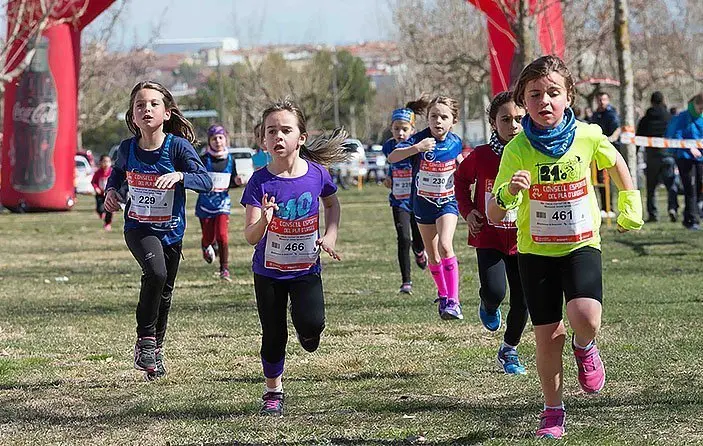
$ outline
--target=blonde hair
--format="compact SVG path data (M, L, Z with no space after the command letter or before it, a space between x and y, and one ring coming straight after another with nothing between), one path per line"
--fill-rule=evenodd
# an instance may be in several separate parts
M300 157L313 162L326 166L338 162L346 161L350 155L344 150L343 142L348 137L348 133L342 128L338 128L333 130L330 135L324 134L318 137L308 145L302 145L300 148ZM306 125L306 118L301 108L294 102L288 98L272 103L262 114L261 125L262 141L265 137L266 120L268 116L276 112L285 111L289 112L295 116L297 121L297 125L301 135L308 135Z
M133 121L134 117L133 109L136 96L139 91L143 89L152 89L157 91L163 95L164 99L164 108L171 112L171 118L163 123L163 129L165 133L170 133L185 138L192 144L196 143L195 132L193 126L183 115L176 103L172 95L164 86L157 82L153 81L142 81L135 85L130 95L129 107L125 116L126 123L130 131L137 137L141 137L141 133L139 129Z

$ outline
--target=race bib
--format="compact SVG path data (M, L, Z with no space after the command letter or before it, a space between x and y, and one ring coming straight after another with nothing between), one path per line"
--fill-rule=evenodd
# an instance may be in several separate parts
M573 243L591 239L594 235L587 182L584 178L580 181L557 184L535 184L530 187L530 229L532 240L536 243Z
M455 168L455 159L448 162L429 162L423 159L420 161L420 168L418 174L418 195L430 199L438 199L450 197L454 195L454 179L453 175Z
M504 218L500 222L495 224L489 219L487 219L488 224L497 228L506 229L512 229L516 228L517 213L517 209L511 209L506 212ZM487 179L485 186L485 202L486 208L489 201L492 197L492 192L494 185L494 179Z
M231 173L219 172L208 172L208 174L212 180L213 185L212 192L223 192L228 190L230 182L231 177Z
M399 200L408 199L411 193L412 175L412 169L400 169L392 171L392 193L395 198Z
M129 189L130 206L128 213L128 217L144 223L159 223L171 221L173 206L175 185L168 189L157 189L154 182L162 175L158 174L149 174L133 172L127 172L127 178Z
M318 224L319 214L300 220L284 220L274 216L268 228L265 252L265 267L282 271L306 271L316 263L319 255L319 248L316 244L318 237Z

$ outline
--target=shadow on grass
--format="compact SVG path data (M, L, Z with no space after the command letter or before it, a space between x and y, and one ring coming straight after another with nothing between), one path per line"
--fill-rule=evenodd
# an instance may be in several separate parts
M668 239L670 240L662 240L658 241L649 239L650 240L644 240L626 239L615 239L614 242L630 248L639 256L666 256L668 253L655 253L655 254L648 252L648 248L659 246L665 246L688 247L690 246L690 242Z
M409 438L405 440L362 439L332 438L321 440L317 440L294 442L275 442L270 444L282 444L292 446L315 446L321 444L335 446L390 446L416 444L431 446L470 445L481 444L492 437L484 435L480 433L475 433L469 435L452 439L437 442L431 441L420 441ZM185 446L259 446L263 443L247 443L233 441L235 442L209 443L193 443L182 445Z

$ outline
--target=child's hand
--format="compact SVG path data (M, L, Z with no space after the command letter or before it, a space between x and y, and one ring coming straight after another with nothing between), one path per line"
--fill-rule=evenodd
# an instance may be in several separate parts
M105 198L104 207L107 212L118 212L120 209L120 201L119 196L115 189L110 189L107 193Z
M480 231L484 223L483 222L484 218L482 214L478 210L474 209L469 214L467 217L467 222L469 229L469 234L473 236L473 235L477 235Z
M236 175L234 181L235 185L240 186L243 184L243 177L240 175Z
M702 152L699 149L695 148L691 148L689 149L694 158L699 158L702 156Z
M620 234L621 233L629 232L630 231L619 224L617 224L617 230Z
M183 180L184 176L182 172L172 172L167 174L161 175L155 182L155 187L158 189L169 189L182 180Z
M430 151L434 149L436 145L436 142L434 138L430 137L428 137L416 144L416 147L419 153Z
M521 170L516 172L512 177L508 187L510 194L514 196L523 190L529 189L531 182L531 175L529 171Z
M387 176L388 177L384 178L383 183L384 186L390 189L392 188L392 181L391 177Z
M261 209L262 211L262 216L265 220L267 227L273 219L274 211L278 211L279 208L275 201L277 201L273 195L269 201L267 192L265 193L261 201L262 205Z
M335 250L336 241L326 235L316 241L316 243L320 248L326 252L334 259L341 262L341 257Z

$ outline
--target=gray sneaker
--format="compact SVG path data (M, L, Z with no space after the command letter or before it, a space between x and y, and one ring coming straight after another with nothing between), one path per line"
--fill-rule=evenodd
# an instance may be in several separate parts
M167 374L164 362L164 357L163 352L161 348L157 348L155 352L155 357L156 367L153 372L145 372L145 379L148 381L153 381L163 377Z
M262 396L263 402L262 407L260 411L260 415L271 416L283 416L284 398L284 394L281 392L267 392Z
M137 340L134 351L134 365L135 369L146 372L154 372L156 368L156 339L153 337L142 337Z

